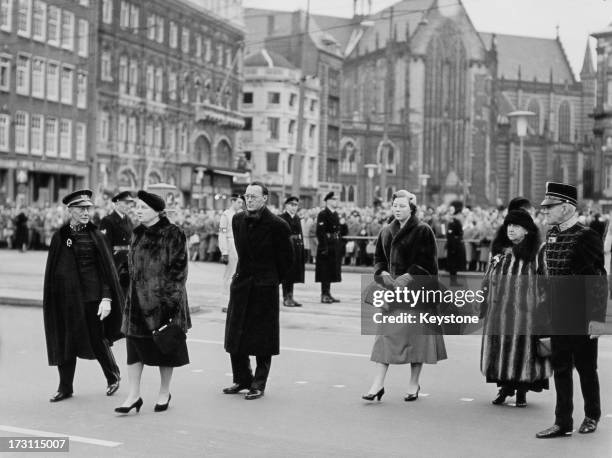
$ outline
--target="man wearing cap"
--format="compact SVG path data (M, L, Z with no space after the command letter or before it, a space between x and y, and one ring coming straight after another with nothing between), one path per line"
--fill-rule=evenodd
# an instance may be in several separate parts
M283 301L283 305L287 307L301 307L301 303L295 301L293 297L294 287L294 283L304 283L305 275L304 245L301 221L297 214L299 203L299 198L295 196L290 196L284 201L285 211L279 216L289 225L291 233L290 237L293 250L293 262L290 269L282 283Z
M340 236L340 223L338 214L335 210L337 205L337 199L333 192L329 192L324 199L326 207L318 214L316 225L316 235L318 243L316 258L315 275L315 281L321 283L321 303L332 303L340 301L331 295L330 286L331 283L341 281L342 248Z
M224 348L230 355L234 384L222 390L226 394L236 394L245 389L249 390L244 399L253 400L261 398L264 393L273 355L278 355L280 350L279 297L278 288L292 265L292 251L289 228L286 222L271 212L266 206L269 193L267 187L262 182L253 182L246 189L245 198L247 211L236 214L232 221L234 240L238 256L238 264L232 281L226 322ZM254 375L251 369L249 356L255 356L257 365Z
M243 208L243 199L237 194L233 194L231 198L231 204L229 208L224 211L220 218L218 238L219 242L219 247L221 254L221 260L226 266L223 277L223 289L224 293L228 293L231 280L235 272L238 260L236 249L234 242L234 236L232 228L232 221L235 214L241 212ZM227 311L227 307L222 308L223 313Z
M118 274L120 283L125 297L129 284L128 259L128 252L133 230L133 224L128 214L135 201L130 191L123 191L114 196L111 200L114 205L114 210L108 215L103 218L100 223L100 232L105 235L109 248L113 255L114 261Z
M601 415L599 382L597 371L597 337L603 333L607 301L607 279L604 264L603 241L597 233L579 222L576 211L577 199L577 188L568 184L547 182L545 199L541 204L541 210L551 228L548 232L544 250L544 262L545 272L550 282L547 301L551 318L551 329L552 361L556 392L555 425L536 434L537 438L551 438L571 435L573 427L573 366L578 371L584 402L585 417L578 431L583 434L595 432Z
M114 394L119 387L120 373L110 347L114 341L122 337L120 330L121 325L123 296L113 259L102 234L90 221L90 214L93 207L91 190L80 190L67 195L63 200L70 214L70 220L53 235L47 259L44 283L43 312L49 365L58 366L60 381L57 391L51 398L50 402L59 402L73 395L73 381L76 365L76 358L97 359L107 380L107 396Z

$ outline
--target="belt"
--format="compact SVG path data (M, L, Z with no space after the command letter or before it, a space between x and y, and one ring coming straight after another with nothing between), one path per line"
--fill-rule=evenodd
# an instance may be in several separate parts
M302 235L298 234L293 234L289 236L291 237L289 238L293 239L297 239L301 240L302 239Z
M113 246L113 250L116 251L128 251L129 249L129 245L123 245L121 246Z

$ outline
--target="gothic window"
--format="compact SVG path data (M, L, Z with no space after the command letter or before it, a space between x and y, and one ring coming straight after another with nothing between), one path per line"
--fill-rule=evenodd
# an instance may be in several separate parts
M540 115L541 111L540 108L540 104L538 100L534 98L530 100L526 110L535 113L535 116L528 116L528 124L531 135L540 135L541 130L540 127Z
M348 188L347 198L348 202L355 202L355 189L353 185L349 185Z
M563 101L559 107L558 118L558 131L559 141L569 143L571 140L571 129L570 106L567 101Z
M440 183L452 169L462 177L464 171L465 139L466 125L468 117L467 92L467 82L468 64L466 51L461 38L461 33L451 21L442 24L427 46L425 70L425 117L423 129L424 155L424 171L431 174L433 183Z
M356 157L356 148L352 142L347 142L343 147L341 153L341 160L340 167L341 173L355 174L357 170Z
M216 158L215 165L223 167L231 167L231 148L227 141L223 140L217 145Z

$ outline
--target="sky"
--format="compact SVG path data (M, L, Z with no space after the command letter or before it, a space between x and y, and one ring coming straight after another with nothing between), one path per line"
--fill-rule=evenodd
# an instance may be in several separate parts
M548 38L555 38L558 25L560 38L575 75L578 80L585 52L586 44L590 34L605 29L612 21L612 0L461 0L478 31ZM353 0L310 0L311 13L345 17L351 17L353 13ZM307 0L243 0L243 6L248 7L283 10L288 11L307 8ZM397 0L372 0L372 13L397 3ZM590 38L593 62L596 66L595 52L596 42L595 38ZM440 0L440 4L455 2L459 0ZM366 10L368 1L363 0ZM362 4L362 0L357 0L358 6Z

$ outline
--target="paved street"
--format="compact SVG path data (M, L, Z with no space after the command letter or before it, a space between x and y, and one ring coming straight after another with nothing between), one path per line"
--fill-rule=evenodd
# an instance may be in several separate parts
M57 370L47 366L41 307L0 306L0 436L28 437L24 429L75 436L70 445L70 456L207 456L300 456L559 457L612 457L612 337L601 338L599 355L603 418L596 434L544 441L533 438L536 431L553 424L554 390L529 396L527 409L490 405L497 388L486 384L478 369L480 342L479 336L451 336L446 339L449 359L423 369L421 395L416 403L403 402L410 368L395 366L390 369L382 402L369 404L359 399L371 382L373 364L368 359L373 337L360 335L359 274L346 274L344 283L332 287L333 294L343 300L339 305L319 304L319 285L313 283L313 272L307 272L307 284L296 286L295 298L304 303L303 309L281 309L281 356L275 357L265 398L247 403L241 396L222 395L221 388L231 384L229 359L222 346L224 326L220 281L223 265L191 263L188 286L190 304L201 308L193 317L193 328L189 334L190 365L175 370L170 409L163 413L153 413L159 378L155 368L146 368L143 378L143 407L140 413L118 418L113 411L127 393L125 341L120 341L113 349L125 377L121 390L112 398L104 396L105 381L96 362L78 360L74 398L54 405L47 400L57 386ZM3 250L0 254L0 296L40 300L46 252L20 253ZM580 395L576 395L576 427L582 419ZM7 432L15 427L19 433Z

